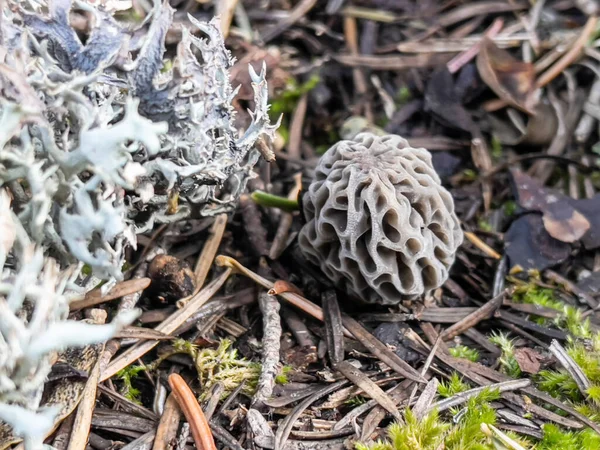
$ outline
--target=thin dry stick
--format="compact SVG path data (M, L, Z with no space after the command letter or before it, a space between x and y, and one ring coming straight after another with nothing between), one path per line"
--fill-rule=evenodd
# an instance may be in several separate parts
M185 307L176 311L154 329L166 334L171 334L180 326L205 303L215 295L225 282L233 270L228 268L216 279L195 295ZM100 381L104 381L126 367L132 362L140 358L157 345L160 341L140 342L124 352L112 361L102 373Z
M261 373L258 381L257 388L252 401L251 408L260 409L265 405L264 402L272 396L276 375L279 367L280 351L280 341L282 332L280 316L279 313L280 305L276 298L264 292L259 295L259 304L263 317L262 361Z
M351 55L358 56L359 54L357 25L355 17L345 16L343 23L344 36ZM360 67L353 67L353 73L354 85L358 94L361 99L366 95L368 88L365 76ZM360 115L362 108L359 106L364 105L364 114L369 122L373 122L373 114L365 101L358 104L358 110L355 114Z
M381 406L391 414L398 420L402 420L395 404L385 392L360 370L347 361L342 361L335 365L335 369L341 373L354 384L359 387Z
M291 119L289 136L288 153L287 151L289 157L295 159L301 159L301 149L303 125L306 114L308 101L308 94L304 93L300 98L294 111Z
M197 261L194 269L194 273L196 288L193 295L197 294L203 286L211 266L213 262L221 242L227 224L228 218L227 214L221 214L216 217L210 231L210 236L206 241ZM182 308L190 299L183 299L177 302L179 308Z
M151 282L150 278L144 278L134 278L117 284L104 295L102 295L101 287L94 289L85 294L85 299L72 301L69 305L70 311L74 311L93 306L115 299L128 295L140 293L148 287Z
M216 450L216 446L212 434L210 427L202 410L193 393L185 381L179 374L174 373L169 376L168 380L174 396L189 424L192 436L198 450Z
M81 400L78 406L69 443L67 450L85 450L88 440L89 433L91 425L92 417L96 402L96 395L100 374L101 362L99 358L94 365L85 386Z
M233 258L224 255L220 255L215 258L215 263L220 266L227 267L251 279L262 286L267 289L272 289L275 284L250 270L245 267ZM286 292L279 295L284 299L290 303L308 314L321 321L324 320L323 312L321 308L313 303L309 300L297 294L289 292ZM346 330L344 330L345 336L352 337L352 335Z
M465 232L464 235L471 243L488 256L498 260L501 259L501 255L489 246L484 242L477 236L472 232Z
M286 18L282 20L276 25L264 33L262 37L264 42L268 42L278 36L282 33L297 21L306 15L316 4L318 0L302 0L297 5L289 14Z
M284 249L288 239L289 231L293 223L293 213L282 212L279 225L269 251L269 259L276 260L280 256ZM294 186L288 195L288 199L293 200L297 199L302 187L302 171L293 176L295 184Z
M171 447L171 442L176 438L181 418L181 411L172 392L167 398L161 418L157 428L154 443L152 450L169 450Z
M471 153L473 162L476 168L482 173L486 173L493 168L493 166L490 154L484 140L480 138L473 138L471 145ZM481 179L482 195L484 204L484 208L486 212L490 210L491 206L493 191L493 185L491 179L483 177Z
M495 297L473 312L444 331L440 336L446 341L453 339L453 338L471 328L483 320L490 318L493 314L501 305L505 296L505 291Z
M220 16L221 31L224 38L228 37L230 29L233 16L239 0L219 0L216 6L217 11L217 15Z
M469 49L459 54L447 63L447 67L450 73L454 74L460 70L465 65L473 59L479 53L481 45L481 41L479 41ZM485 32L483 37L492 38L498 35L504 26L504 22L502 18L496 18L495 20L486 32Z

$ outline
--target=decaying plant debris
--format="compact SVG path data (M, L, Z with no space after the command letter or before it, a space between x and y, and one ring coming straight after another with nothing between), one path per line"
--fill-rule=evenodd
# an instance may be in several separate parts
M380 0L216 1L4 1L0 38L0 261L4 267L0 288L1 332L11 329L16 291L32 300L52 284L53 308L36 313L57 321L106 320L112 338L89 360L69 353L57 362L47 356L18 386L19 399L8 398L10 378L0 371L0 409L19 400L46 420L25 444L44 441L58 449L167 449L180 448L381 450L428 449L591 449L600 448L600 242L599 233L600 69L598 5L593 0L391 1ZM444 284L426 295L381 306L360 304L305 259L296 241L307 220L300 206L322 154L342 139L352 139L361 133L402 135L410 146L431 151L433 168L450 194L465 237ZM44 405L70 380L77 386L76 411L51 433L52 417ZM18 441L8 427L0 428L0 449Z

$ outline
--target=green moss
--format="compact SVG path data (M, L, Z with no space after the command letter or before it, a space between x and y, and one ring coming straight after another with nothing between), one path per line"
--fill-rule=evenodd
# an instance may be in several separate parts
M140 396L141 394L140 390L133 386L133 382L138 376L142 371L147 370L147 368L143 366L137 365L131 365L117 372L116 376L122 383L121 389L119 390L120 394L136 404L141 404Z
M492 136L491 141L491 154L494 160L498 160L502 157L503 153L502 143L500 141L496 136Z
M504 214L509 217L513 216L516 212L517 208L517 204L515 201L509 200L511 201L506 201L503 206Z
M513 297L515 301L537 305L553 309L561 313L555 320L540 318L536 321L543 325L548 325L552 324L558 328L570 332L573 336L583 338L589 338L593 335L589 318L583 319L581 309L565 303L557 299L552 289L542 288L532 283L528 283L524 285L517 287Z
M476 349L470 348L464 345L458 345L449 349L451 355L457 358L462 358L467 359L473 362L477 362L479 360L480 356L479 352Z
M543 424L544 438L535 446L535 450L594 450L600 448L600 436L592 430L588 429L577 432L566 431L553 424Z
M490 232L494 231L493 230L492 226L489 221L486 220L482 218L478 222L478 228L483 231Z
M442 381L438 386L438 391L439 395L445 398L451 397L461 392L469 390L470 386L464 382L460 376L457 372L453 372L449 381Z
M514 378L519 378L522 373L518 363L514 356L514 341L508 337L508 335L501 332L494 332L489 338L490 342L499 346L502 352L499 361L501 365L501 370L506 374Z
M256 388L261 369L260 364L239 357L236 349L232 348L232 342L227 339L221 340L218 348L200 348L182 339L173 342L174 353L186 353L193 359L200 384L203 389L201 399L212 385L218 382L222 383L225 389L223 395L224 399L243 382L245 382L244 392L249 395L253 394Z
M276 375L275 379L275 383L283 385L288 383L289 382L288 377L288 373L292 370L292 366L283 366L280 373Z
M271 103L270 114L272 120L277 120L281 114L290 114L294 111L301 96L315 88L320 81L320 78L318 74L313 74L305 83L300 84L293 78L289 80L285 88Z
M367 401L364 396L358 395L353 397L352 397L345 401L345 405L353 407L359 406L363 404Z

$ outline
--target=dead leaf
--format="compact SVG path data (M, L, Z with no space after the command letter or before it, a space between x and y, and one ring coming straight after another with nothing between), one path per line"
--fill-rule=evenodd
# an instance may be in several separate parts
M600 194L598 194L591 199L573 200L573 204L576 209L583 214L590 223L590 227L586 234L582 237L581 241L585 248L589 250L599 248L600 246Z
M510 267L521 266L523 270L528 270L532 269L543 270L561 263L569 257L571 250L571 246L550 236L544 227L543 221L540 214L532 213L523 215L514 221L512 223L505 235L505 252L509 259Z
M572 243L582 238L590 228L590 223L586 217L574 207L576 201L556 190L544 187L538 181L518 170L513 170L511 173L516 191L517 200L520 206L531 211L538 211L543 213L543 223L550 236L563 242Z
M536 103L535 72L533 64L523 62L516 59L508 52L496 46L492 39L484 37L482 41L481 48L476 61L481 78L501 99L513 106L529 114L534 114Z
M425 107L429 110L446 125L471 133L475 132L475 126L469 113L463 106L460 98L455 89L454 79L446 67L443 67L435 72L430 79L427 86L425 94Z
M531 348L524 347L522 348L516 348L514 351L514 356L522 372L533 374L537 374L539 371L541 366L540 361L545 358L540 354Z
M522 114L515 110L511 110L515 115L509 115L510 121L504 120L491 114L487 115L493 130L493 134L497 137L502 144L511 146L522 145L542 146L550 144L557 133L558 125L558 120L554 108L547 104L540 103L536 107L534 115L530 116L526 116L524 120L521 118Z

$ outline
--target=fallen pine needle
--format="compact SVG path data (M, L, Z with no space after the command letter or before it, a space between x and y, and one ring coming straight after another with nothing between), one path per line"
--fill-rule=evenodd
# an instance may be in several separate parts
M209 424L195 396L185 381L179 374L174 373L169 376L168 381L174 396L189 424L191 433L196 446L198 450L216 450L216 446L214 440Z

